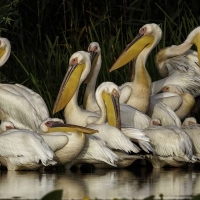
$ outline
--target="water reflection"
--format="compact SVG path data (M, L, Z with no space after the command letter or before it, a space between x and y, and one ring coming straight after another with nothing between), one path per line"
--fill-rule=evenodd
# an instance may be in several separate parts
M97 170L87 173L79 171L74 172L72 171L67 171L64 173L58 173L54 172L49 173L29 172L1 171L0 178L0 199L18 197L32 199L39 199L46 193L55 189L63 189L63 199L80 199L85 197L105 199L121 198L134 199L132 198L143 199L151 195L155 195L155 198L160 199L159 195L164 193L164 199L180 199L189 198L193 195L200 193L200 170L192 168L192 169L169 168L155 169L142 167L138 169L127 170L123 169L117 170Z

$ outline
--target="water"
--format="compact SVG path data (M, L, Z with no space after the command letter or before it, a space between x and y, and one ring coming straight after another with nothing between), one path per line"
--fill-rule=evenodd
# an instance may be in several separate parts
M90 199L112 199L116 198L137 199L143 199L154 194L156 199L161 199L160 194L164 195L163 199L190 199L192 196L200 193L200 166L196 167L178 168L168 168L156 169L144 167L136 167L129 169L122 169L118 170L114 169L110 170L109 169L81 170L73 171L69 170L62 172L40 172L32 171L28 172L24 171L0 171L0 199L13 198L19 197L22 199L39 199L48 192L57 189L63 189L63 199L82 199L85 197L90 197Z

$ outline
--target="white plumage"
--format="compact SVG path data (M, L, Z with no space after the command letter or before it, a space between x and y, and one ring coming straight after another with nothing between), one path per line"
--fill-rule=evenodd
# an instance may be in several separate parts
M42 167L43 166L54 165L57 163L53 160L54 156L54 153L49 147L43 139L43 138L36 133L26 130L11 129L6 131L0 135L0 161L2 165L6 166L8 170L35 170Z

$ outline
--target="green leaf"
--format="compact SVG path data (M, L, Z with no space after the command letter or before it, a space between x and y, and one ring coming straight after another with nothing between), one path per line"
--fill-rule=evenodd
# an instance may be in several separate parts
M40 199L42 200L61 200L62 198L62 196L63 190L56 190L52 191L48 193L44 196Z

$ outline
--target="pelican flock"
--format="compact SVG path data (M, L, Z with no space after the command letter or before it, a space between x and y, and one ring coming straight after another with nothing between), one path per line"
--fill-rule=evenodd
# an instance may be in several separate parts
M43 98L36 92L20 84L0 84L0 164L10 170L37 170L62 166L69 170L72 166L80 167L85 163L91 164L96 168L127 168L139 159L143 165L149 162L155 168L160 168L165 166L178 167L192 163L200 163L200 139L199 134L200 126L195 118L191 115L191 111L195 104L195 97L200 96L200 57L199 48L200 26L190 32L183 44L163 48L155 55L155 65L161 76L160 80L152 81L146 66L150 54L160 41L162 37L162 30L158 24L146 24L139 29L138 34L125 48L110 68L108 73L118 69L133 61L133 72L131 76L131 82L126 82L119 86L112 82L106 81L99 84L97 80L102 66L101 48L99 42L90 42L87 51L82 50L73 53L69 60L69 65L52 109L53 115L64 109L63 119L52 118ZM0 67L4 65L9 58L12 46L7 38L0 38ZM81 107L79 104L79 90L82 84L87 84ZM197 51L190 49L193 45L197 46Z

